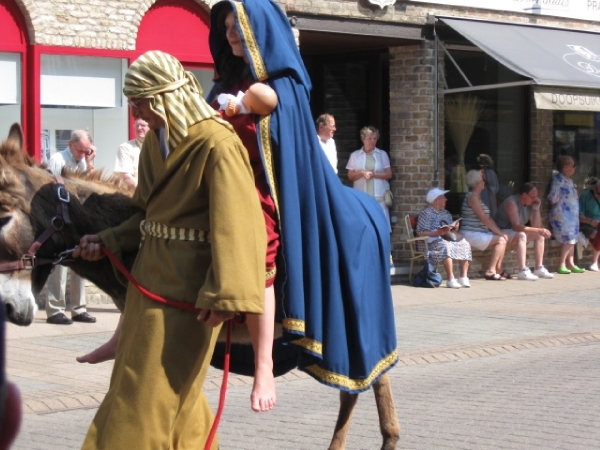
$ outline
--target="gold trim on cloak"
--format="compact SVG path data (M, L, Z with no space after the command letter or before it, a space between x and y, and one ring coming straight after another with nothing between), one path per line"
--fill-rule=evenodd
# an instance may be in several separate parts
M397 361L399 357L397 350L395 350L378 362L373 370L366 378L360 379L352 379L346 376L329 371L318 366L317 364L308 366L304 369L318 379L328 384L344 388L353 391L365 390L371 386L376 378L377 378ZM322 355L323 349L323 344L315 340L305 337L298 337L300 338L289 342L317 355ZM283 328L289 331L305 333L305 323L303 320L287 318L283 320Z
M316 365L312 365L305 368L306 371L310 373L316 378L334 386L343 387L353 391L365 390L371 386L375 380L395 363L398 359L398 354L397 350L395 350L382 359L378 363L368 377L363 379L352 379L326 370Z
M262 82L268 79L268 74L257 43L247 14L244 5L236 2L232 2L237 14L237 18L246 47L249 53L249 63L254 67L258 82ZM273 200L275 205L278 218L278 223L281 228L281 221L279 204L274 172L271 139L270 114L266 116L261 116L257 125L257 131L265 167L265 171Z
M268 76L265 65L260 52L251 26L250 21L243 4L236 2L232 2L232 3L236 9L238 21L243 39L250 54L250 62L253 66L256 74L257 80L261 82L267 79Z

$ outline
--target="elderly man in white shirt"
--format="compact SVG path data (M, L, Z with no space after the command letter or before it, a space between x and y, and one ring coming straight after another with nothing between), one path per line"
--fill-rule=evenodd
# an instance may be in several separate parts
M47 322L53 324L68 325L75 321L87 323L93 323L97 320L86 312L86 308L84 280L73 272L70 272L70 295L71 319L65 315L66 303L65 295L67 276L67 268L58 264L49 277L47 282L48 290L48 297L46 303ZM63 170L84 172L94 170L94 160L96 153L92 138L89 132L85 130L74 130L72 134L67 149L56 153L48 160L47 167L50 172L55 175L61 175Z
M333 136L336 130L335 118L331 115L326 113L319 116L316 121L317 133L320 145L336 173L338 173L337 167L338 163L336 145Z
M139 117L134 120L135 139L122 143L117 150L114 172L120 175L124 183L135 188L138 182L138 173L139 157L142 145L149 127L146 121Z

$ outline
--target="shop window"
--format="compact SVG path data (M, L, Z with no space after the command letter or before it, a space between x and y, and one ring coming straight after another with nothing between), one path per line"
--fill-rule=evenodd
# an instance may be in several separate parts
M600 112L554 111L553 115L554 131L553 162L556 163L559 156L564 155L572 156L577 165L577 170L573 178L578 187L582 189L588 184L591 177L600 178Z
M21 55L17 53L4 53L0 52L0 86L3 86L0 90L0 122L2 131L6 132L12 123L21 122L21 69Z
M78 129L84 129L90 132L94 140L94 144L98 150L95 162L96 167L104 167L107 173L113 170L116 150L120 144L128 139L128 107L122 91L124 73L127 69L127 60L115 58L101 58L59 55L41 55L41 88L42 160L46 160L57 151L65 150L71 131Z
M482 153L490 156L494 163L494 169L498 176L500 187L498 202L511 195L524 181L529 181L527 136L528 108L528 87L521 86L508 88L492 88L484 90L467 90L459 94L447 94L445 98L451 98L459 95L479 100L482 109L464 152L465 171L480 168L476 157ZM454 50L450 53L466 76L474 86L520 81L522 78L482 52ZM446 116L445 139L445 188L454 191L464 191L464 187L459 189L453 179L460 156L449 129L449 121L462 119ZM454 89L468 86L451 60L446 56L445 67L445 76L448 88Z
M203 97L206 99L212 88L214 83L213 84L214 70L212 69L202 69L185 67L186 69L194 74L198 80L203 90Z

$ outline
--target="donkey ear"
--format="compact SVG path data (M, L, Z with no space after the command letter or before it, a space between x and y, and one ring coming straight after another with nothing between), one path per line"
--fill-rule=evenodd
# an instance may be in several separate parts
M23 136L23 132L20 124L16 123L15 123L11 126L8 137L7 141L14 141L22 151L23 148L24 140Z
M14 184L15 176L14 172L10 166L2 156L0 156L0 189L5 189L6 187Z

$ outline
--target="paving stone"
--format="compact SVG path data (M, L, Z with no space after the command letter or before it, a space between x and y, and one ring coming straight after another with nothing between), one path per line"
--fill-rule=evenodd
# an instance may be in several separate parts
M585 273L575 286L564 279L547 283L506 283L506 292L490 292L480 280L473 280L470 290L419 290L406 286L393 286L400 363L389 374L403 434L398 448L417 450L589 450L599 448L600 436L597 425L600 414L600 304L597 293L600 277ZM18 450L67 450L80 448L88 427L108 387L112 363L89 365L74 363L74 357L94 348L110 337L118 316L113 310L104 312L95 312L103 331L93 331L94 327L57 330L40 321L27 329L8 328L8 374L22 389L24 417L21 433L14 447ZM220 434L220 450L311 450L328 447L340 402L338 392L316 382L306 373L295 371L277 379L278 405L271 413L257 414L250 410L248 400L252 383L252 377L231 376ZM347 450L362 450L381 448L377 410L372 392L366 392L359 397L348 438ZM214 409L217 405L222 372L210 368L206 384L207 397Z

